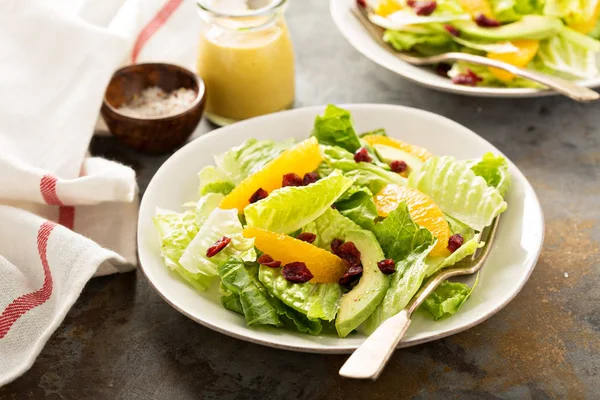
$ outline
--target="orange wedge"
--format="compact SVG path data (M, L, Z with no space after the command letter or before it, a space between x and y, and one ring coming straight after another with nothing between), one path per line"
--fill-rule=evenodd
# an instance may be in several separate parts
M402 201L406 202L411 217L414 222L420 226L430 231L438 240L435 246L430 253L431 256L446 256L450 254L447 248L448 242L451 235L450 228L441 210L430 197L416 189L394 184L390 184L381 190L375 197L375 202L379 215L384 217L397 208Z
M588 19L580 22L570 23L569 26L571 28L582 33L587 34L593 30L600 15L600 2L598 2L594 11L593 15Z
M381 16L386 17L391 14L398 11L402 8L398 1L394 0L380 0L375 7L375 13Z
M539 41L535 40L516 40L511 43L518 48L518 52L504 53L488 53L487 57L496 60L505 62L518 67L525 67L535 56L539 48ZM492 74L504 82L508 82L514 79L514 75L506 71L490 67L489 69Z
M425 162L433 156L424 148L409 144L397 139L394 139L387 136L379 135L369 135L362 138L372 146L377 144L386 145L406 152L415 156L421 160L421 161Z
M284 265L293 262L304 262L314 277L310 282L313 283L323 283L338 282L347 270L347 263L335 255L327 251L308 243L283 234L267 231L259 228L251 227L246 227L243 232L244 237L249 238L254 238L256 248L269 255L275 260L280 261Z
M294 173L302 177L307 173L316 170L322 161L318 143L315 137L311 137L298 144L292 148L285 151L276 158L267 164L260 170L246 178L221 201L220 208L225 209L232 209L236 208L241 213L245 207L249 204L249 200L256 191L261 188L265 190L269 193L282 187L282 180L284 175L290 173Z
M494 15L492 8L490 4L487 0L459 0L459 3L464 10L472 16L475 17L480 14L483 14L488 17L492 18Z

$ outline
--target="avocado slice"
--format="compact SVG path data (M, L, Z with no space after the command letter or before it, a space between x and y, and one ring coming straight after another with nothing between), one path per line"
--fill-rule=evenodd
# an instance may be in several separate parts
M363 267L363 274L358 284L341 298L340 305L335 324L338 333L340 337L345 337L367 319L375 310L384 297L389 287L389 277L382 273L378 268L377 263L385 258L384 254L376 238L372 232L364 230L351 230L346 233L345 240L353 242L361 254L361 260Z
M539 15L525 15L519 21L493 28L480 27L474 21L456 21L454 24L464 35L476 39L491 41L506 41L522 39L542 40L553 36L557 34L563 29L563 25L559 18Z
M411 170L415 170L419 169L424 163L419 158L414 155L407 152L390 146L380 144L376 144L372 146L380 159L385 163L389 164L393 161L397 160L406 162L410 169Z

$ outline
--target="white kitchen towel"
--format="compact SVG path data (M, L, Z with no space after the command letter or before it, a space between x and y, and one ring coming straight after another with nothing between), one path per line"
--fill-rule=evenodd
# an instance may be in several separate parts
M135 233L137 213L137 189L134 170L110 160L90 157L87 152L107 83L115 69L132 62L164 61L190 67L193 63L200 25L193 1L175 0L2 0L0 4L0 173L0 386L16 378L30 367L49 337L59 325L91 276L132 270L136 263Z

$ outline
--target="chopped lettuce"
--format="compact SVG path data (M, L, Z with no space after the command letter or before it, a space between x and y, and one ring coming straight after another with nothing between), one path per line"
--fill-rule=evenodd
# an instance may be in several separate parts
M476 251L483 243L479 243L478 237L472 237L464 242L461 247L447 257L426 257L427 266L425 275L430 276L441 269L451 266L455 264L476 252Z
M357 185L353 185L334 203L336 209L343 215L362 227L363 229L372 230L375 224L375 220L378 216L377 209L371 191L366 187L361 187Z
M479 160L474 160L469 163L471 165L471 169L475 174L484 178L489 186L495 187L503 197L510 186L510 175L508 171L508 165L505 158L501 156L496 156L492 153L487 153Z
M414 50L425 55L432 55L459 50L458 47L450 35L442 32L432 32L426 34L395 30L388 30L384 32L383 40L391 45L398 51L409 51Z
M288 234L297 230L319 217L352 185L353 180L344 176L339 171L335 171L328 176L308 186L296 187L289 186L274 191L266 198L247 206L244 210L247 225L275 232Z
M254 250L254 239L245 238L242 233L243 229L237 214L237 210L224 210L217 208L210 214L205 223L192 241L187 247L179 261L184 268L191 273L201 273L208 277L213 277L218 275L218 266L226 261L232 256L240 257L245 261L252 261L256 258L256 254ZM206 256L207 249L223 237L227 237L232 240L224 249L214 256L210 258Z
M316 235L316 240L311 244L331 252L331 242L336 238L343 240L345 239L345 233L350 230L356 230L361 228L358 225L348 218L344 216L337 210L329 208L323 214L303 228L303 231L313 233Z
M318 141L321 144L333 146L338 146L352 153L362 146L353 126L351 116L349 112L333 105L328 105L323 116L317 116L315 120L313 133L312 134Z
M244 315L243 308L240 299L239 295L230 291L224 286L222 281L220 285L221 299L221 304L227 309L242 315Z
M363 138L367 136L374 135L384 136L388 136L385 129L383 128L379 128L371 131L364 132L358 135L361 138Z
M198 228L202 227L211 213L216 209L224 197L224 194L214 193L209 193L200 198L200 199L196 204L196 224Z
M336 316L342 292L341 286L336 283L323 283L313 284L309 282L299 284L287 281L281 274L280 269L261 266L259 270L259 278L270 294L281 300L284 304L305 315L312 320L323 319L331 322Z
M431 197L444 213L454 218L476 230L480 231L491 223L496 216L506 210L507 206L500 193L496 188L488 186L485 179L475 174L464 161L458 161L452 157L446 156L444 157L433 157L424 164L421 169L412 173L409 177L409 186L416 188Z
M545 15L554 16L563 19L569 25L574 25L584 23L594 18L595 14L595 10L599 0L545 0L543 12Z
M260 283L251 275L245 266L243 259L233 256L218 267L218 271L222 284L226 288L232 293L238 296L246 321L249 326L256 325L268 325L281 326L282 323L275 308L271 304L268 300L265 294L259 287Z
M249 139L240 145L229 150L223 154L215 157L215 161L218 167L230 181L237 185L246 177L255 173L285 150L293 146L294 142L292 139L281 142L275 142L271 140L265 140Z
M162 256L166 265L171 269L175 271L191 285L196 289L200 291L206 290L210 284L211 278L199 273L193 273L186 270L179 262L180 258L189 244L197 234L199 228L195 223L196 216L194 210L189 210L184 213L179 213L158 209L153 221L159 235Z
M211 193L217 193L225 195L232 191L235 186L224 171L211 165L210 165L203 168L198 174L200 182L199 192L201 196Z
M449 78L453 78L470 70L483 80L477 84L481 86L499 87L534 88L543 88L544 86L538 83L519 77L515 77L509 82L501 81L492 73L488 67L462 62L455 62L448 73Z
M502 23L513 22L519 19L524 15L531 14L541 14L542 12L544 2L541 0L489 0L493 10L495 18Z
M433 316L435 320L455 314L470 296L476 285L476 282L471 289L465 284L446 280L441 283L432 294L428 296L421 307L430 312Z

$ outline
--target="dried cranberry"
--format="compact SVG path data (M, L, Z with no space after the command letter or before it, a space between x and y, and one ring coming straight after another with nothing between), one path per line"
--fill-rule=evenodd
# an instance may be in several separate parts
M319 180L319 176L317 173L313 172L308 172L310 173L306 173L303 178L303 183L305 186L313 183Z
M438 63L435 68L435 72L439 75L443 77L448 77L448 72L450 71L451 67L451 65L447 63Z
M415 1L411 6L414 10L417 15L422 16L428 16L432 14L435 10L438 4L434 1L426 1L420 0L422 1Z
M460 31L455 27L449 24L445 24L447 25L444 25L444 28L447 32L456 37L459 37L460 35Z
M312 243L315 241L316 237L316 235L312 233L308 232L302 232L295 238L297 239L305 242Z
M447 249L452 253L454 252L463 245L464 241L463 235L459 234L453 234L449 239Z
M500 26L500 22L494 19L487 17L484 13L480 13L475 17L475 21L478 26L490 28L491 27L496 27Z
M250 197L249 201L250 203L254 203L267 197L268 197L268 192L265 190L261 188L260 188Z
M367 7L366 0L358 0L356 1L358 6L361 7L365 8Z
M337 248L337 250L335 253L338 257L344 260L350 267L360 265L361 263L361 253L356 247L353 242L346 242Z
M356 279L362 275L363 270L363 266L361 265L355 265L357 266L352 266L348 268L344 275L340 278L339 283L340 284L345 286L349 284Z
M371 162L371 158L366 148L362 147L356 151L354 155L354 158L355 162Z
M408 6L412 8L413 7L416 5L417 1L415 0L408 0L407 3Z
M333 253L336 254L337 254L340 247L343 243L343 240L336 238L335 237L332 241L330 246Z
M452 82L455 84L465 85L472 86L476 86L477 83L483 80L483 79L476 75L472 70L468 69L467 70L467 71L452 78Z
M394 261L395 260L387 258L389 259L385 259L378 262L377 265L381 272L387 275L394 273L396 270Z
M392 161L390 165L392 171L397 173L401 173L406 171L408 168L408 166L405 161L399 160L394 160L396 161Z
M217 241L211 246L207 249L206 256L206 257L210 258L216 255L217 254L227 246L231 241L231 239L225 236L222 237L222 238Z
M257 260L258 263L265 266L272 268L277 268L281 266L281 261L275 261L271 256L267 254L262 254Z
M336 206L332 204L330 207L330 208L335 210L338 208Z
M298 175L294 173L288 173L283 176L282 185L283 187L290 186L303 186L303 179Z
M293 283L303 283L308 281L314 277L307 267L305 263L301 262L293 262L285 265L282 269L282 274L285 279Z

